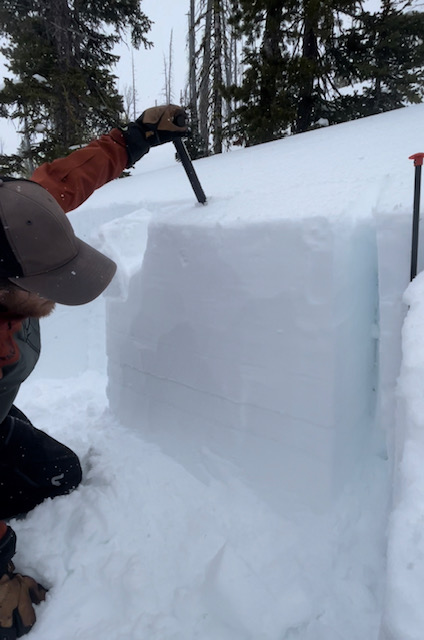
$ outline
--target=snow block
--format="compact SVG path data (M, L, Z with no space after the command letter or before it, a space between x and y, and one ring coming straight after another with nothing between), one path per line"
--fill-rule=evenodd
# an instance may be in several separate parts
M329 505L352 474L373 416L376 350L375 330L377 289L375 232L372 220L351 220L314 217L297 220L269 220L236 225L152 222L142 268L130 279L127 301L108 299L107 328L110 407L123 423L132 425L200 478L219 477L223 465L231 464L236 472L277 509L283 509L292 498L321 509Z

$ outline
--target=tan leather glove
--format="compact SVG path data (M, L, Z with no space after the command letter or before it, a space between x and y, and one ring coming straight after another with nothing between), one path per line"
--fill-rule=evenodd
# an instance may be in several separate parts
M121 128L126 144L128 156L127 168L130 167L148 152L152 146L160 145L180 137L188 135L189 131L186 113L180 106L174 105L163 105L146 109L135 122L131 122L125 127Z
M45 599L47 591L31 577L13 573L14 568L13 563L10 563L8 572L3 575L0 579L0 640L14 640L29 632L36 621L36 617L33 604L38 604Z
M146 139L152 147L171 141L176 138L187 134L188 130L186 112L180 107L173 104L160 106L150 108L144 111L140 117L135 121L138 125L143 127Z

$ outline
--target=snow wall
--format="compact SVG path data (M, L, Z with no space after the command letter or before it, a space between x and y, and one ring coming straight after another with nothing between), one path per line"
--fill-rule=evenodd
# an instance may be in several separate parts
M407 159L413 147L402 131L387 137L388 114L333 128L315 132L241 152L196 163L203 182L210 181L213 195L205 209L189 202L190 195L170 205L171 195L164 194L151 221L143 263L124 286L112 289L108 300L107 323L110 409L124 422L139 430L205 482L228 465L277 509L285 509L291 500L325 510L349 480L376 424L386 430L390 455L394 450L395 387L401 360L400 333L405 311L401 296L408 283L413 170ZM374 137L381 123L381 143L373 156L364 152L363 141L371 120ZM346 163L339 161L344 138L352 158ZM103 231L116 250L117 226ZM153 193L161 177L151 175L149 182ZM405 162L401 174L397 167L400 155ZM114 258L124 264L124 249ZM325 163L321 159L325 139Z
M278 507L291 496L322 508L351 474L373 417L376 363L376 301L377 279L374 225L334 223L320 217L293 222L289 220L236 226L157 223L151 225L143 267L131 280L126 303L109 301L108 320L109 398L111 407L124 423L132 424L204 479L206 473L217 474L221 464L230 462L261 495Z

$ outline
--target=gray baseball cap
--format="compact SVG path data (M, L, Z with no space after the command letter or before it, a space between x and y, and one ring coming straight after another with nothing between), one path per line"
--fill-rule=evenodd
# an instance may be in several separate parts
M77 237L66 215L55 199L40 184L27 180L0 178L0 276L6 277L13 283L23 289L38 294L44 298L67 305L78 305L87 303L101 294L111 281L116 271L116 263Z

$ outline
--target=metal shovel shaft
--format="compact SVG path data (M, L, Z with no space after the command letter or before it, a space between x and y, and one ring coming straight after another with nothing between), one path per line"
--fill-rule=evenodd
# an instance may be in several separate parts
M190 157L184 142L181 138L176 138L173 142L190 182L197 199L199 203L206 204L206 196L203 190L194 168Z

